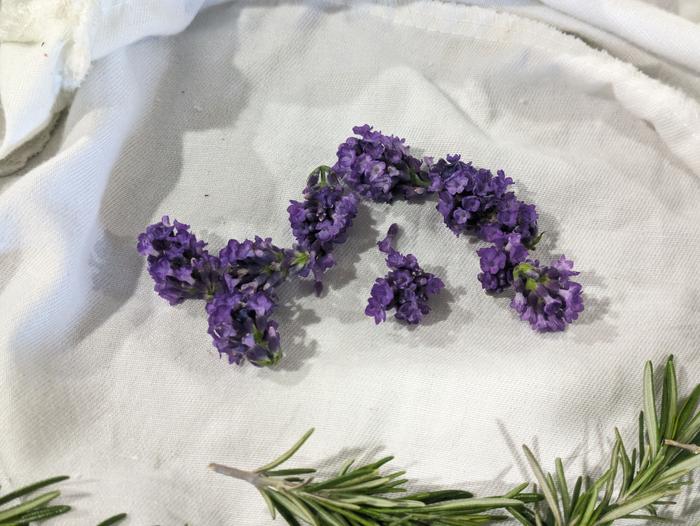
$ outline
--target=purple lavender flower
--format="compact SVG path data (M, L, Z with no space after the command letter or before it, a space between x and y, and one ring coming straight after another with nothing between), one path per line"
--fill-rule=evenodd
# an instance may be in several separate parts
M322 166L312 173L305 189L303 202L292 200L288 209L289 219L293 234L297 241L295 248L298 252L296 263L301 267L300 275L308 275L310 271L315 278L317 295L322 291L322 275L336 263L332 253L334 246L346 241L347 233L357 212L357 197L352 193L347 193L331 173L329 167Z
M365 311L366 315L374 318L376 325L386 320L386 312L396 308L395 317L410 324L417 324L431 311L428 302L429 296L437 294L444 287L444 283L436 276L422 270L413 254L404 255L395 250L392 245L398 231L398 225L392 224L388 231L386 238L378 243L379 250L387 254L386 262L390 271L385 277L377 279L371 290L371 294Z
M537 229L537 214L534 206L517 200L513 192L507 190L514 181L500 169L495 176L488 170L474 167L471 163L465 163L460 160L460 155L448 155L446 159L440 159L430 165L429 174L431 182L429 190L437 192L439 199L437 209L443 216L445 224L457 235L467 232L474 232L483 240L493 242L505 233L519 233L522 241L527 246L536 241Z
M495 218L480 225L477 232L479 238L486 241L493 242L508 233L519 233L522 243L529 248L534 248L541 238L541 234L538 235L538 216L535 205L518 200L512 192L507 192L503 197L497 201Z
M206 243L197 240L196 236L189 231L189 226L176 221L171 225L168 216L164 216L160 222L148 226L146 232L139 234L137 248L138 252L147 258L148 271L155 283L154 290L172 305L180 304L186 299L206 299L212 297L220 285L219 260L205 250Z
M258 291L269 291L274 295L274 289L286 279L294 261L294 255L293 251L277 247L272 242L271 238L261 238L257 236L252 240L248 239L241 242L234 239L229 240L228 244L218 253L224 280L229 290L237 290L250 293Z
M281 356L277 323L269 317L276 305L276 298L265 292L242 292L238 289L229 289L216 295L206 306L209 327L208 331L213 339L213 344L221 354L226 354L230 363L241 365L245 360L259 367L277 364Z
M371 126L366 125L353 127L353 132L362 138L350 137L338 147L336 164L331 169L349 187L363 197L378 202L390 203L397 199L411 200L426 194L428 182L421 174L421 161L411 155L409 147L404 144L405 139L384 135L379 131L373 131Z
M571 323L578 318L578 314L583 311L582 288L580 284L568 279L580 273L573 271L573 262L562 256L549 267L540 267L538 261L526 261L517 265L513 271L514 285L516 294L511 303L511 307L516 310L522 320L529 322L533 329L541 332L558 331L563 331L567 323Z
M484 290L491 292L500 292L512 285L513 281L513 270L516 265L525 261L528 256L528 249L522 244L520 234L514 234L501 235L492 246L480 249L476 252L480 258L480 265L482 272L477 276Z

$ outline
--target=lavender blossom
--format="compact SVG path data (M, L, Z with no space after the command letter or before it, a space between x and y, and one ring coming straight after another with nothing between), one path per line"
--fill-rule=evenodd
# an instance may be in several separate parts
M161 222L149 225L144 233L139 234L137 248L139 253L147 258L148 271L155 283L154 290L172 305L180 304L186 299L207 299L212 297L220 285L219 261L215 256L211 256L205 248L206 244L189 231L189 226L176 221L171 225L168 216L163 216Z
M495 242L493 246L483 248L477 251L480 258L480 265L482 272L477 276L483 287L487 292L501 292L513 284L513 270L516 265L525 261L528 256L528 249L522 244L520 234L514 234L501 235Z
M267 292L242 292L238 289L228 290L218 293L206 306L209 327L208 331L213 339L213 344L221 354L227 355L229 362L239 365L246 361L260 367L274 365L279 361L281 354L279 343L278 324L269 317L276 305L276 299Z
M468 232L474 232L483 240L493 242L505 233L519 233L525 246L531 246L537 234L537 214L534 206L517 200L513 192L507 190L514 180L506 176L502 170L498 170L495 177L488 169L477 168L460 160L460 155L448 155L446 159L440 159L430 165L429 174L431 182L429 190L437 192L439 199L437 209L443 216L445 224L457 235Z
M415 256L411 254L404 255L395 250L392 245L398 230L398 225L392 224L388 231L386 238L378 243L379 250L387 254L386 262L390 271L385 277L377 279L371 290L371 294L365 311L366 315L374 318L376 325L386 320L386 311L396 309L395 317L410 324L418 324L430 311L428 300L430 295L435 295L444 287L444 283L435 275L425 272L419 265Z
M280 248L272 244L271 238L261 238L257 235L253 240L247 239L241 242L234 239L229 240L228 244L218 253L224 279L228 289L232 291L237 290L250 293L258 291L271 291L274 295L274 289L286 279L294 262L294 251Z
M511 303L511 307L516 310L522 320L529 322L533 329L541 332L560 331L564 330L566 323L571 323L578 318L578 314L583 311L582 288L580 284L568 279L580 273L573 271L573 262L562 256L549 267L540 267L538 261L526 261L517 265L513 271L514 285L516 294Z
M300 276L312 273L316 283L316 293L320 294L322 287L322 275L336 263L332 253L334 247L345 242L347 238L347 233L357 213L358 204L356 195L345 190L330 172L330 167L323 166L312 172L304 192L304 198L302 202L292 200L288 209L290 225L297 243L295 247L299 255L297 262L301 267Z
M421 175L421 161L411 155L409 147L404 144L405 139L384 135L379 131L373 131L371 126L366 125L353 127L353 132L361 137L350 137L338 147L336 164L331 169L349 187L363 197L378 202L390 203L397 199L411 200L427 194L428 180Z

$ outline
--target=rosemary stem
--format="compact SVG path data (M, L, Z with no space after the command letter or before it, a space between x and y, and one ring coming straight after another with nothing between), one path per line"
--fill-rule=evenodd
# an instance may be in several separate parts
M214 463L209 464L209 468L220 474L231 477L248 482L258 488L266 486L265 485L264 477L256 473L249 471L241 470L236 468Z
M665 439L664 442L665 444L689 451L695 454L700 454L700 446L693 444L686 444L670 439Z

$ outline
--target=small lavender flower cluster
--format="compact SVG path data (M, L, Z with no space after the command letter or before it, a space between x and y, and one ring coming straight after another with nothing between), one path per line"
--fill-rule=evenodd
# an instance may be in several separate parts
M347 233L358 210L358 199L356 195L347 191L339 182L328 166L321 166L312 173L304 190L304 202L292 200L288 210L292 232L297 242L295 248L302 253L308 254L308 263L301 269L301 275L305 276L310 273L314 276L316 293L320 294L322 290L322 278L324 273L336 264L332 253L334 246L346 241Z
M522 320L528 321L533 328L538 331L563 331L567 323L571 323L578 318L579 313L583 311L582 288L580 284L568 278L580 274L573 270L573 262L562 256L550 266L540 267L538 260L522 262L513 269L515 296L511 303L511 307L516 310Z
M362 197L379 203L391 203L398 199L412 200L427 194L429 183L421 171L422 162L410 154L410 148L404 144L406 139L384 135L379 131L373 131L372 126L366 125L353 127L353 132L361 137L350 137L338 147L336 164L332 168L333 172L351 189Z
M137 248L138 252L147 258L147 269L155 284L155 291L172 305L177 305L188 299L202 299L212 297L218 287L218 259L207 252L205 242L197 240L196 236L189 231L189 225L175 221L171 226L169 216L164 216L161 222L148 226L145 233L139 234Z
M472 232L485 241L494 242L505 234L518 233L525 244L534 240L537 233L537 215L535 207L518 200L513 192L507 190L514 181L500 169L495 176L489 170L475 167L470 163L464 163L459 155L449 155L445 158L431 164L429 171L430 183L429 190L438 193L438 211L442 214L445 224L458 236L463 233Z
M398 231L398 224L392 224L388 230L386 238L378 243L379 250L387 255L386 260L387 267L391 270L382 278L377 278L371 290L371 294L365 311L366 315L374 318L376 324L385 321L387 311L396 310L395 318L410 324L418 324L431 311L428 302L429 296L437 294L444 287L444 283L436 276L423 270L420 266L415 256L411 254L403 255L392 247Z

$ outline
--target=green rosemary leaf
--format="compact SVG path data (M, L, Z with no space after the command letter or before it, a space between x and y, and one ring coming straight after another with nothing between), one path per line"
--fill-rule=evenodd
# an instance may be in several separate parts
M688 443L697 441L698 437L700 433L700 411L687 423L683 432L683 433L678 435L677 439L679 442L683 442Z
M571 502L570 506L572 510L578 505L578 501L580 497L580 494L582 486L583 479L580 475L576 481L574 487L571 498Z
M256 488L259 492L265 501L269 511L272 519L275 520L276 518L276 509L274 503L271 498L267 491L261 488Z
M115 515L106 519L97 525L98 526L111 526L118 523L122 521L127 517L127 513L122 513Z
M597 498L600 491L607 483L614 474L614 473L610 467L593 485L589 491L590 495L586 509L582 517L581 524L588 524L596 517L596 505L599 503Z
M527 446L523 446L526 457L535 476L539 484L542 488L543 493L546 500L552 513L556 526L563 526L563 522L560 513L556 493L551 490L541 467L530 450Z
M700 384L698 384L684 403L679 413L677 420L677 428L678 432L684 429L688 422L692 419L699 401L700 401Z
M625 495L628 496L643 487L655 476L664 461L663 455L658 455L655 459L649 466L639 473L628 489Z
M340 494L336 497L346 503L361 505L359 506L365 505L380 508L418 508L427 506L423 502L419 501L403 500L405 499L399 500L388 499L366 495L348 495Z
M503 496L507 497L505 498L513 498L522 494L520 493L529 486L529 482L524 482L514 488Z
M319 495L305 493L303 497L313 499L321 503L325 506L331 508L341 508L350 511L359 511L363 508L357 505L335 500L331 500L330 498L326 498Z
M330 526L347 526L347 522L340 516L330 513L312 499L308 498L303 498L304 502L312 508L314 512L316 512L322 520L322 521Z
M279 504L278 509L282 515L280 508L281 507L297 518L306 522L314 526L319 526L317 521L308 509L305 504L288 492L271 491L270 495L275 503Z
M678 394L675 367L672 355L667 361L665 371L662 395L662 403L660 428L661 432L664 437L674 437L677 423Z
M425 504L432 504L451 500L472 498L473 494L470 492L459 490L443 490L439 491L425 492L411 494L404 497L403 498L410 500L423 502Z
M346 474L355 461L355 459L349 459L345 462L344 462L339 471L339 475L343 476L342 475Z
M571 509L571 502L563 465L561 458L555 458L555 466L557 478L557 482L559 494L561 497L564 519L564 521L567 521L569 517Z
M357 469L346 474L326 481L311 484L306 488L310 491L318 491L338 487L345 483L350 481L357 482L363 482L374 479L378 476L376 471L374 470L368 473L362 469Z
M380 489L390 483L392 479L388 477L382 477L367 481L355 484L348 484L329 489L330 492L335 492L350 493L372 489L380 488Z
M610 476L607 481L605 493L602 502L601 508L607 506L613 494L616 476L618 471L620 449L621 447L621 441L616 441L611 457L610 470Z
M646 364L644 374L644 387L643 391L644 397L644 410L647 435L648 437L651 457L655 457L659 447L659 426L657 418L654 396L653 373L653 366L650 360Z
M620 489L618 494L618 498L624 494L632 480L634 473L634 460L631 460L628 456L618 428L615 428L615 436L616 444L619 444L618 454L621 461L622 471L622 476Z
M643 460L645 457L646 452L645 449L645 432L644 425L645 419L643 410L639 413L638 424L638 463L639 461L638 470L641 470L643 467Z
M12 518L10 522L0 522L0 525L35 522L43 520L66 513L71 510L71 507L66 505L59 505L55 506L41 507Z
M671 523L676 522L672 519L663 517L656 515L638 515L632 514L627 516L624 518L629 519L650 520L650 521L666 523Z
M455 510L465 511L468 510L479 510L521 506L523 503L519 500L511 498L497 497L487 497L485 498L474 498L453 500L445 503L439 503L426 505L426 507L418 510L418 512L429 512Z
M289 526L301 526L299 522L296 519L293 513L287 508L285 504L280 498L279 494L270 491L269 496L272 501L274 506L277 511L285 520Z
M315 429L311 428L288 450L276 459L273 461L255 470L255 473L262 473L271 470L285 462L295 454L304 444L313 433Z
M1 497L0 498L0 506L15 499L27 495L47 486L70 479L68 476L57 476L34 483L16 490Z
M601 517L596 524L605 524L621 518L624 518L638 510L643 509L646 505L651 504L667 495L663 492L657 492L644 495L628 501L612 510Z
M659 484L663 484L682 477L694 470L700 468L700 455L694 455L670 467L662 473L663 474L657 482Z
M8 519L15 518L29 511L42 507L59 496L60 496L60 491L52 491L26 501L25 502L10 508L0 511L0 522L7 521Z
M296 469L289 469L266 471L265 470L264 475L271 477L283 477L302 474L309 474L317 472L315 469L305 468L298 468Z

